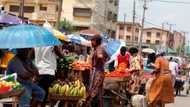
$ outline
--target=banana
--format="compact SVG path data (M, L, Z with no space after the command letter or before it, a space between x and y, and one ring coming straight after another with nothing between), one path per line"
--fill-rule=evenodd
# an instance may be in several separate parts
M86 92L86 87L84 85L80 90L80 96L84 96Z
M65 95L68 96L69 96L69 85L67 84L64 86L66 87L65 90Z

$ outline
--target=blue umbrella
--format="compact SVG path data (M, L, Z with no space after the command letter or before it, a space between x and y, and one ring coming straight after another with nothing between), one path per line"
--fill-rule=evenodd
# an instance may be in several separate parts
M92 43L79 35L71 34L72 35L68 35L69 41L73 43L82 45L86 46L90 46L91 44Z
M122 46L126 46L125 42L124 41L116 40L112 40L110 41L106 44L105 49L107 53L110 57L110 61L107 62L109 62L113 61L116 57L120 51L120 49Z
M18 26L14 26L8 27L2 30L0 30L0 48L27 48L36 47L51 46L58 45L62 43L57 39L54 36L51 32L44 28L39 26L33 25L16 25Z
M22 19L21 19L16 16L10 15L11 14L1 13L0 11L0 23L7 24L11 24L15 25L18 24L22 24Z

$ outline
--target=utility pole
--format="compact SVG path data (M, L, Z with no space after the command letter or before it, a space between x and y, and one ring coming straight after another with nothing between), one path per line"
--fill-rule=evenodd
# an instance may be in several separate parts
M124 26L126 22L126 12L124 15Z
M144 0L143 11L142 23L140 24L142 24L140 36L139 47L140 56L141 56L142 50L142 41L144 28L145 16L145 15L147 8L147 0Z
M61 18L62 8L63 0L58 0L58 15L56 25L57 30L58 29L60 24Z
M25 1L24 0L20 0L20 6L19 15L23 20L24 16L24 3Z
M136 37L135 32L135 23L136 9L136 0L133 0L133 19L132 32L132 45L134 45L135 41L135 35Z

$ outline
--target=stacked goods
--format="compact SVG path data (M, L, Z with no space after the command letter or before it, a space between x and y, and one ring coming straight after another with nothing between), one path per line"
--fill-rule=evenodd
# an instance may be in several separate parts
M121 72L113 71L115 72L106 73L105 76L108 77L128 77L130 75L129 72Z
M119 64L116 70L118 72L125 72L127 67L128 66L124 63L120 63L122 64Z
M91 65L85 62L81 61L74 61L71 65L72 69L75 70L82 71L86 69L91 69Z
M49 88L49 93L52 94L56 94L64 96L77 97L81 97L86 96L86 87L78 80L74 82L65 83L61 82L63 83L57 83L53 85L53 86Z
M15 90L13 91L18 90L22 89L22 85L18 82L14 81L8 81L10 82L3 80L1 81L0 82L0 94L3 94L7 92Z

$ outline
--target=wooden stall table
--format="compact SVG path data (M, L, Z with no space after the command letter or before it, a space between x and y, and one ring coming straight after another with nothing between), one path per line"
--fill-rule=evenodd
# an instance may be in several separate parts
M49 94L48 99L50 102L50 107L54 107L55 102L60 101L64 101L64 107L68 107L70 103L71 104L76 104L76 106L74 107L80 107L79 101L81 101L79 100L83 98L81 97L74 97L66 96L55 94Z
M12 98L13 107L17 107L18 100L23 93L24 93L24 89L21 89L19 90L7 92L3 94L0 94L0 99L2 100L3 99Z
M128 74L124 74L122 77L122 75L118 76L110 75L106 75L104 81L104 90L108 90L112 93L113 93L112 99L113 98L111 102L112 102L112 107L118 107L122 106L121 102L119 101L124 100L128 102L129 102L129 99L127 98L128 96L128 88L127 88L129 84L130 76Z

